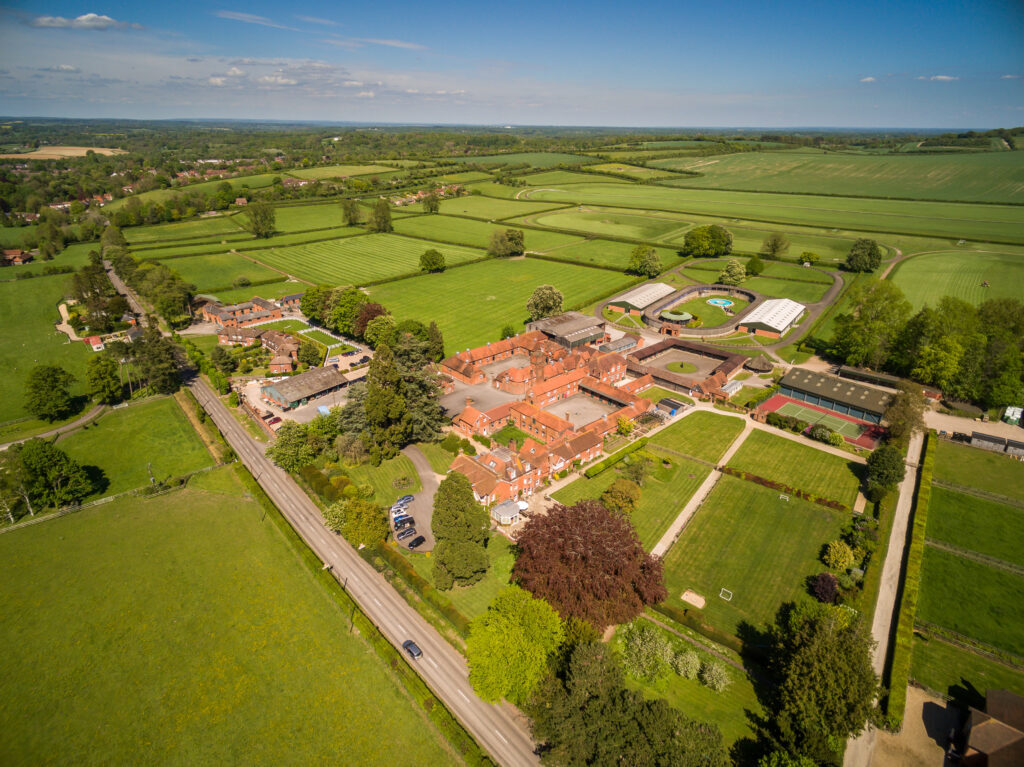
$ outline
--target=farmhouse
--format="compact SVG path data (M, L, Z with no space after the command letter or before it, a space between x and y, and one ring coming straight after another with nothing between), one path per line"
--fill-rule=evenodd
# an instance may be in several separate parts
M787 298L766 300L752 309L737 326L740 331L762 336L777 338L788 332L804 313L806 309L804 305Z
M30 262L33 257L31 253L20 249L4 249L2 259L0 259L0 266L21 265Z
M266 401L285 409L291 409L305 404L310 400L338 391L350 383L349 378L332 366L313 369L282 381L261 386L261 395Z
M201 310L204 320L228 328L235 328L282 318L282 308L273 302L255 296L250 301L231 305L222 305L218 302L207 303Z
M675 292L676 288L664 283L657 282L640 285L612 301L607 306L611 311L624 312L633 315L642 315L644 309L659 300Z
M605 322L592 316L584 315L578 312L568 312L563 314L530 322L526 326L529 331L539 331L558 344L570 349L600 341L606 341Z
M870 423L879 424L892 397L886 392L836 377L798 368L791 368L780 381L780 393L785 396L835 411Z
M259 329L244 327L238 327L230 328L222 327L218 333L218 343L222 345L234 345L251 346L259 344L262 333Z

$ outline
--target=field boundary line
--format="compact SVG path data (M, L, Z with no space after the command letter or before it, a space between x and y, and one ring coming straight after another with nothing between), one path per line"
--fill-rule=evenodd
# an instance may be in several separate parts
M1004 570L1013 574L1024 577L1024 566L1017 565L998 558L987 555L954 545L949 543L926 537L925 541L928 546L989 566Z
M741 664L699 641L677 630L657 619L645 613L641 613L640 617L658 626L662 629L678 637L727 664L745 675L750 675L750 672Z
M966 486L940 479L933 479L932 484L942 489L953 491L987 500L1021 509L1024 509L1024 501L1023 501L976 488Z
M1024 658L1011 652L958 633L940 625L915 619L914 632L931 640L937 640L998 662L1010 668L1017 670L1024 670Z

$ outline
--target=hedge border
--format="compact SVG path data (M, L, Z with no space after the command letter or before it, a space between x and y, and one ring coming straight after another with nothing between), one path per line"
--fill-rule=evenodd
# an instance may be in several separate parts
M902 588L888 676L888 694L885 700L885 709L888 728L898 732L902 727L906 707L907 689L910 679L914 626L920 586L935 455L932 442L937 438L933 430L928 432L924 443L925 456L922 462L912 520L911 533Z
M590 466L584 472L585 478L593 478L621 461L630 454L645 446L649 441L646 436L627 446L621 450Z

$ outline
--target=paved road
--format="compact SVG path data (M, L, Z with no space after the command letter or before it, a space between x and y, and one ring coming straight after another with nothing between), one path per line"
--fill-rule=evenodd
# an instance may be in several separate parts
M112 263L108 260L104 260L103 265L112 284L117 292L126 298L129 303L132 312L139 316L139 321L142 326L147 325L147 311L142 305L138 297L133 290L128 287L115 272Z
M333 572L364 611L396 647L411 637L425 653L413 667L485 750L502 765L539 765L532 740L513 708L507 704L496 706L485 703L476 696L468 682L468 670L464 659L394 591L392 587L341 538L331 533L323 526L318 509L292 479L264 456L263 446L253 440L202 380L196 377L188 385L239 457L298 533Z
M409 445L401 451L411 460L417 472L423 489L415 495L414 500L409 506L409 512L415 519L415 527L418 534L423 536L427 540L416 550L423 553L432 551L436 543L432 531L433 500L440 482L438 476L434 471L426 457L419 448L414 445ZM412 536L402 543L406 543L416 536Z

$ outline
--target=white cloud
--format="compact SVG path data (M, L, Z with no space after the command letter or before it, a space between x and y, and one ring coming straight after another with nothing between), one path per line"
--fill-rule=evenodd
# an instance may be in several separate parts
M375 91L362 91L357 94L357 98L368 98L370 99L375 98Z
M876 82L876 78L872 76L868 76L860 79L861 84L862 83L871 83Z
M220 18L258 25L265 26L272 28L293 31L301 31L295 28L279 24L266 17L246 13L230 11L218 11L215 15Z
M286 77L281 74L261 76L257 81L260 83L274 85L295 85L299 82L292 78Z
M1013 74L1008 74L1001 76L1000 80L1001 79L1018 79L1022 76L1021 75Z
M236 66L232 66L227 72L227 75L235 77L244 75L245 71L241 69Z
M362 81L354 80L347 80L342 83L343 87L363 87L364 83Z
M39 16L29 22L31 26L46 28L62 28L96 30L104 30L114 28L123 28L142 29L142 25L125 22L120 22L108 16L91 13L87 13L72 19L58 16Z
M427 47L416 43L392 39L366 38L334 38L322 40L328 44L348 48L358 48L367 45L376 45L409 50L427 50Z
M959 76L940 75L935 75L931 76L919 76L915 79L925 81L929 81L948 82L960 80Z
M61 64L59 65L51 66L43 68L41 71L68 73L77 73L81 71L79 67L67 64Z
M222 87L226 85L226 77L210 77L208 80L209 85L217 87Z
M337 22L323 18L306 16L302 15L297 15L295 18L305 22L315 24L327 26L338 26Z
M416 94L420 93L419 89L411 88L405 90L405 93L410 94Z

